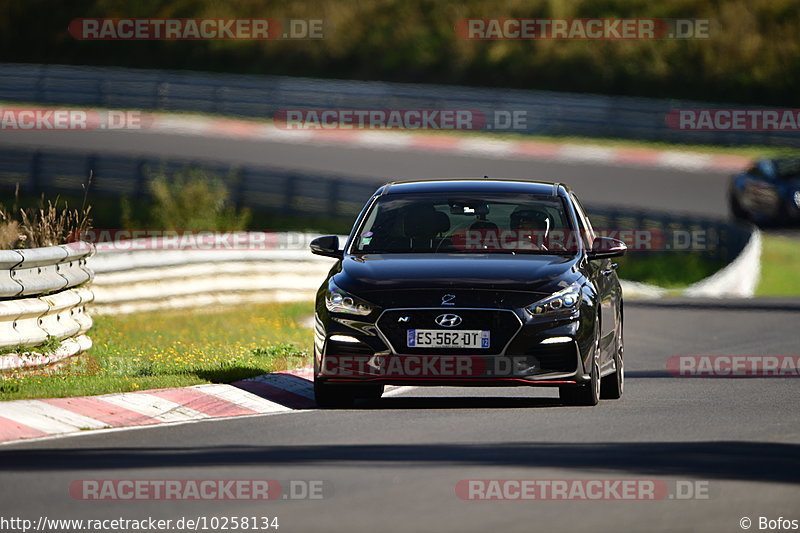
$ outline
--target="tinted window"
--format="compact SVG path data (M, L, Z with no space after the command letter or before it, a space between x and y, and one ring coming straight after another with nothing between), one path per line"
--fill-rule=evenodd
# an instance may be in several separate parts
M353 242L352 253L399 253L430 252L451 253L509 253L564 253L573 248L567 241L572 233L563 202L560 198L549 196L523 195L407 194L382 196L374 204Z

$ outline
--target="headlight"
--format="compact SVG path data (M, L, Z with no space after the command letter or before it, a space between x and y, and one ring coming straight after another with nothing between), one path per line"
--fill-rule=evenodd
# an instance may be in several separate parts
M570 314L576 309L576 305L580 301L581 295L580 287L576 284L572 285L553 294L525 308L532 316L542 316L550 314Z
M331 282L325 296L325 303L328 311L333 312L359 315L362 316L370 314L372 310L371 306L365 302L342 290L337 287Z

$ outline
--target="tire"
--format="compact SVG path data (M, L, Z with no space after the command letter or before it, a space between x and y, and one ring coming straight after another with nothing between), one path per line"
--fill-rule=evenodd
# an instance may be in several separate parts
M619 399L622 397L624 389L624 365L622 357L618 354L614 357L616 369L615 372L602 378L601 383L600 398L614 400Z
M614 358L615 362L615 372L602 378L601 380L600 399L610 399L614 400L622 397L624 390L624 360L623 356L624 350L624 344L622 330L620 333L619 344Z
M600 388L599 367L596 356L593 360L592 368L590 374L591 378L589 383L575 387L560 387L559 392L562 402L568 405L585 406L594 406L599 403L600 395Z
M315 380L314 385L314 393L317 406L321 408L332 409L340 408L344 409L353 407L355 396L355 390L349 386L332 386Z

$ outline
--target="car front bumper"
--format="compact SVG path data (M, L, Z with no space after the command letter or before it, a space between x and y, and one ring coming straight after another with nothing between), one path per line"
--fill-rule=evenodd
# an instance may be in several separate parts
M513 331L497 331L495 346L490 350L448 349L413 349L398 343L399 332L388 331L386 320L362 321L335 315L316 316L315 339L315 380L326 383L357 384L452 386L560 386L579 385L589 380L584 357L595 344L593 325L584 323L578 313L554 320L533 319L524 312L497 309L490 312L512 314L514 318ZM395 311L409 317L409 322L402 322L399 328L412 328L417 317L427 318L425 310L385 310L380 318L391 317L395 323ZM510 329L511 321L508 315L504 324L495 319L494 327ZM486 310L452 309L469 317L469 312Z

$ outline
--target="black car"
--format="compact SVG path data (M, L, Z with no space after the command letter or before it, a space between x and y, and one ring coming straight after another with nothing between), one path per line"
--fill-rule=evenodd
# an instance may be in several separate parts
M623 298L612 257L625 253L625 243L596 235L575 194L562 184L496 179L453 179L389 183L379 188L363 208L343 249L337 236L320 237L311 242L312 253L338 258L317 294L315 314L314 385L317 403L322 407L350 406L356 398L379 399L386 385L522 386L557 386L564 403L595 406L600 398L619 399L623 392Z
M746 171L732 177L729 190L729 204L732 215L736 218L750 221L763 226L774 226L793 225L800 222L800 159L765 159L759 161Z

